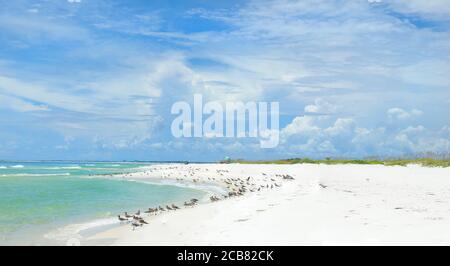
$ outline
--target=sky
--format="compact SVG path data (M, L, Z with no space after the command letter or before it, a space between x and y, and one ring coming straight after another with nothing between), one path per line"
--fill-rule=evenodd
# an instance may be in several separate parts
M258 1L60 0L0 0L0 160L172 160L213 161L225 158L266 159L299 157L320 158L330 157L349 158L421 156L450 154L450 0L351 0ZM174 138L170 130L174 115L170 113L172 104L178 101L192 102L194 94L202 94L205 101L280 102L280 144L274 149L261 149L258 138Z

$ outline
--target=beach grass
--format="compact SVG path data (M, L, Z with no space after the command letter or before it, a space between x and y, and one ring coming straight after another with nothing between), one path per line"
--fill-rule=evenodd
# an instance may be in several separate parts
M430 167L450 167L450 159L438 159L428 158L406 159L390 159L386 160L364 159L332 159L330 158L318 160L306 158L290 158L292 159L268 160L251 161L247 160L232 160L222 161L222 163L229 163L252 164L301 164L305 163L314 164L327 164L331 165L342 164L352 164L375 165L400 166L405 166L411 164L415 164Z

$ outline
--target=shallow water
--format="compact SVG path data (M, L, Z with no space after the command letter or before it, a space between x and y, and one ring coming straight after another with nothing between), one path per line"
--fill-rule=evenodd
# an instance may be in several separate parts
M116 215L125 211L133 212L139 209L143 210L149 207L176 202L181 202L192 197L202 197L207 193L197 189L164 184L146 183L116 179L100 178L106 175L117 173L127 173L139 171L146 164L116 163L54 162L0 162L0 245L11 244L43 245L48 244L63 244L74 236L80 237L82 231L91 230L96 227L116 224Z

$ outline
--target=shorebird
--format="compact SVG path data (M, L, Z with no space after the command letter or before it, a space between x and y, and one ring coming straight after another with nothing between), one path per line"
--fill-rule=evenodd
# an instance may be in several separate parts
M170 206L166 205L166 209L171 210L173 210Z
M220 199L219 198L215 196L211 196L210 199L212 202L219 201Z
M192 201L191 202L197 203L198 201L198 199L194 198L190 200Z
M293 180L295 179L291 176L289 175L285 175L284 174L283 179L288 180Z
M123 222L124 221L128 221L128 219L124 218L122 218L119 214L118 217L119 221Z
M189 207L187 206L192 206L195 204L191 202L190 203L186 202L185 203L184 201L184 206Z
M172 208L175 209L179 209L179 207L174 204L172 204Z
M148 211L143 212L145 213L153 213L157 211L157 209L149 208Z
M161 211L165 211L165 209L160 206L158 206L158 209Z
M125 212L124 215L126 218L132 218L133 216L127 214L129 213Z
M322 188L327 188L329 186L324 185L320 183L319 182L319 186Z
M138 216L140 215L140 210L139 210L134 214Z
M143 225L137 222L132 222L131 224L133 228L134 231L136 227L139 227Z
M141 218L141 219L138 220L139 223L144 224L148 224L145 220Z

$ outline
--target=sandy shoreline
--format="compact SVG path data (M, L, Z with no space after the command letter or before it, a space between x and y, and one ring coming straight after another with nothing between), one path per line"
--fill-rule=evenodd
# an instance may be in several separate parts
M149 166L144 172L130 174L116 178L138 179L159 178L198 185L213 184L224 186L236 191L244 186L246 190L243 196L230 197L213 203L203 203L193 208L189 207L156 215L142 216L149 224L133 231L129 224L98 233L86 239L86 244L139 245L432 245L450 245L450 168L429 168L413 165L405 167L399 166L364 165L321 165L313 164L279 165L203 164L170 164ZM286 180L280 175L291 175L295 180ZM222 197L223 193L218 191L217 196Z

